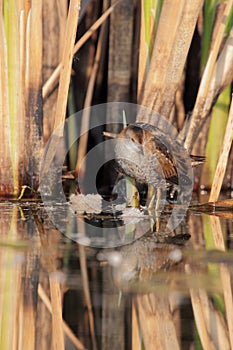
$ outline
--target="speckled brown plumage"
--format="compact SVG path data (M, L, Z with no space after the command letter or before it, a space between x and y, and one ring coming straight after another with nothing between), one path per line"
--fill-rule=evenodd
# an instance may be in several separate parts
M194 156L189 157L184 148L177 140L172 139L170 135L154 126L142 123L136 123L129 125L120 132L116 137L123 142L118 142L115 149L116 161L122 173L134 179L138 182L147 184L157 188L165 187L169 184L182 185L190 185L192 181L192 176L190 171L192 166L196 166L204 161L204 157Z

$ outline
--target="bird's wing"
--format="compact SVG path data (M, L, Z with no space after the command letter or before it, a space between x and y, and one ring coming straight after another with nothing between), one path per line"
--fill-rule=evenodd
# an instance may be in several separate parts
M178 177L177 170L175 165L175 161L170 150L167 147L161 140L154 136L151 136L151 137L147 139L147 142L145 146L145 151L153 153L153 154L157 159L163 172L165 179L170 183L174 184L178 184Z

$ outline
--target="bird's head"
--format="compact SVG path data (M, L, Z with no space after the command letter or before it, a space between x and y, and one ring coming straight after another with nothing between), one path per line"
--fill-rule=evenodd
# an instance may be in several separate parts
M140 127L130 124L125 128L118 134L118 138L123 139L128 142L129 142L130 147L137 148L141 147L143 143L143 140L144 136L143 131Z

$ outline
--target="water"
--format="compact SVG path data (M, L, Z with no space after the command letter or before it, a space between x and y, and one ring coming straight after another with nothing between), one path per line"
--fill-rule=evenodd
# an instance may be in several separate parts
M131 235L131 241L115 247L99 248L78 244L61 234L49 217L40 202L0 202L0 217L1 227L0 250L0 349L85 349L170 349L233 349L233 312L232 289L233 256L232 247L233 221L232 207L222 208L219 212L215 207L215 213L210 210L189 210L181 224L172 233L145 233L140 238L140 232L135 236ZM117 222L117 217L109 219L92 217L92 221L107 229ZM54 208L62 218L63 207ZM160 217L162 228L168 212Z

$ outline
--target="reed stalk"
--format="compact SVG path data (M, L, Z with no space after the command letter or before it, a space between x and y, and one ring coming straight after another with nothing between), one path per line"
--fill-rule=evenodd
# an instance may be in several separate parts
M36 308L34 302L34 294L33 281L32 277L35 272L35 264L31 261L33 256L36 252L32 252L27 261L25 266L28 271L26 271L26 276L23 280L21 300L20 306L20 310L22 319L21 328L21 335L22 349L30 350L35 348L36 328L35 322L36 318L35 312Z
M43 84L47 81L53 72L55 67L58 65L61 60L65 31L65 27L67 19L67 15L68 5L66 1L58 0L44 0L42 4L43 28ZM56 104L58 88L51 91L48 97L43 99L43 131L44 141L47 142L52 132L54 124L54 119L56 108Z
M145 39L146 37L146 33L145 26L146 28L145 20L144 5L144 1L142 0L141 3L141 13L140 34L139 54L138 75L138 88L137 95L138 100L139 100L142 89L142 88L146 74L148 63L148 59L149 51L148 44Z
M225 128L226 128L228 116L230 100L230 86L228 86L219 96L217 101L213 109L211 119L206 147L206 161L203 166L201 179L201 183L210 188L211 188L217 164L223 141Z
M96 31L108 17L112 12L114 8L118 2L114 4L107 10L104 13L90 28L77 42L74 47L73 54L77 53L79 50L92 35L94 31ZM50 77L45 83L43 87L43 98L45 99L58 81L62 65L62 63L59 63L59 64L51 75Z
M221 264L220 269L221 278L223 289L224 300L225 304L226 316L227 323L229 334L229 338L231 349L233 348L233 307L232 286L232 281L231 274L227 265L223 264Z
M79 256L81 272L82 281L84 296L85 304L87 308L88 314L88 318L90 330L92 345L93 350L97 350L98 349L97 344L95 331L94 320L94 316L93 312L91 296L90 291L88 274L87 267L86 255L85 251L85 247L81 245L78 245ZM85 234L85 226L82 221L78 221L78 228L79 232L84 232Z
M77 161L75 169L75 174L82 172L80 175L82 179L84 177L86 165L83 161L87 151L88 143L88 138L89 134L84 131L89 129L90 117L91 112L90 108L93 96L99 64L100 59L102 52L103 41L107 27L106 28L106 22L101 26L100 34L98 40L96 52L94 62L91 73L88 85L85 99L84 104L84 110L82 115L82 119L80 133L78 153ZM82 169L79 168L82 162Z
M26 1L5 0L1 2L2 13L1 14L0 32L1 50L1 90L0 103L2 123L3 127L2 134L3 145L0 151L1 155L2 167L0 183L2 184L3 195L17 196L19 192L20 187L27 182L34 187L38 181L39 165L41 159L42 147L42 109L41 86L42 44L42 27L41 2L34 1L30 2ZM5 154L1 151L4 147Z
M192 131L196 134L194 135L197 139L198 134L205 122L205 127L206 127L211 110L213 105L221 91L231 83L233 78L233 48L232 44L233 36L233 28L231 28L229 35L225 41L216 63L213 75L206 100L203 108L201 112L197 128ZM205 148L206 138L205 140L202 136L201 140L203 145L202 150L198 150L199 153L202 153ZM197 149L200 142L195 144L195 148L193 152L197 152L196 147ZM231 172L229 172L229 173L231 177ZM229 163L230 168L231 163ZM190 128L188 132L190 132Z
M56 350L65 350L65 345L63 328L62 309L62 305L61 290L60 285L59 278L56 274L56 272L52 272L49 274L50 292L51 297L52 317L53 341L53 349Z
M225 306L226 320L227 325L229 334L229 340L231 348L232 348L233 344L233 320L232 316L233 312L233 300L232 296L231 277L230 272L227 265L225 264L221 264L220 267L220 275L221 277L223 294ZM226 251L226 246L224 236L221 225L220 218L215 216L211 216L210 218L213 238L214 238L214 247L212 247L222 251ZM219 338L222 339L222 337Z
M84 350L86 349L84 345L82 343L74 334L70 328L64 320L63 321L63 329L65 333L76 347L76 348L80 350ZM38 294L42 300L49 312L52 314L52 308L51 303L42 286L39 283L38 290Z
M71 69L73 57L75 39L76 35L80 5L80 0L71 0L70 2L67 21L66 26L66 31L64 41L63 53L60 71L61 70L58 93L56 108L55 118L54 123L54 137L51 142L44 162L41 171L41 181L47 172L54 157L56 153L59 144L60 138L63 134L63 125L65 120L67 103L68 98L68 94L70 82Z
M203 166L201 180L200 182L209 188L211 187L222 143L228 115L228 111L230 103L230 85L221 92L212 110L210 123L205 124L202 131L198 137L198 141L195 147L194 153L204 154L206 147L206 158L207 160ZM226 4L222 1L219 5L218 1L212 0L206 0L204 4L203 25L202 43L201 58L201 72L202 72L207 61L209 50L214 44L218 29ZM225 32L225 36L228 37L232 26L232 11L231 11L227 20ZM212 81L215 74L214 70ZM213 102L217 99L215 96ZM209 93L211 88L210 88L208 92Z
M19 310L18 303L22 300L21 269L21 264L15 264L15 253L13 249L6 249L1 252L1 260L0 258L1 266L0 293L0 349L17 349L19 342L19 332L21 324L19 324ZM11 214L4 213L4 218L1 214L1 235L13 242L17 239L17 224L18 216L17 218L18 208L14 207Z
M140 329L139 321L137 313L137 309L135 304L133 301L132 306L132 349L140 349L142 346L141 342Z
M208 100L210 92L209 90L211 86L211 80L214 75L214 70L217 65L215 66L218 55L219 55L220 47L221 46L226 28L226 18L228 18L231 11L233 5L233 1L229 0L226 5L222 18L219 24L215 41L213 46L210 52L209 56L201 81L193 112L191 122L186 139L185 145L189 152L191 152L193 145L194 141L196 138L200 129L201 122L203 119L203 112L205 108L206 100ZM221 74L221 82L223 78L223 70L218 71L218 74ZM212 99L211 104L214 103ZM220 62L221 57L219 57Z
M21 167L20 176L26 181L26 176L24 174L27 168L28 156L27 148L27 144L25 138L26 133L27 135L26 127L27 123L26 122L26 82L25 78L26 74L26 50L27 46L26 39L26 26L27 22L28 14L24 8L20 11L19 36L19 46L20 50L19 57L20 91L20 98L19 115L21 116L22 124L22 144L24 145L23 152L23 156L21 162Z
M232 143L233 139L233 98L232 98L230 110L227 124L224 139L223 144L217 166L211 190L209 201L212 202L216 202L218 198L221 188L225 172L226 171L227 161Z
M10 141L9 128L10 128L9 121L9 111L8 88L8 73L7 50L7 44L4 25L2 14L0 17L0 72L0 123L1 127L0 134L1 141L0 148L0 178L1 186L5 186L5 188L8 188L9 192L13 192L13 181L12 176L9 176L9 170L11 171ZM4 194L5 190L0 191L0 195Z
M140 35L139 53L138 76L138 101L140 101L141 95L143 91L144 84L147 76L150 64L152 51L156 34L163 1L162 0L152 1L151 0L147 1L141 0L141 12Z
M221 311L214 307L212 300L209 297L205 289L200 289L199 291L199 295L202 308L204 315L207 328L208 332L209 333L214 345L216 349L218 349L222 347L225 349L230 349L229 338L225 320L220 312ZM216 331L217 328L217 333Z
M29 61L27 63L26 69L28 70L26 73L27 77L26 82L26 102L27 126L29 133L29 140L27 137L26 146L26 152L28 156L29 162L27 169L29 176L28 182L31 187L35 189L38 185L39 175L39 167L42 156L43 146L42 109L42 2L33 1L31 5L30 14L28 18L28 40L27 46L28 52L26 53Z
M208 332L204 316L203 308L202 307L200 297L198 291L192 288L190 288L190 294L192 306L194 314L195 322L201 342L202 345L204 349L215 350L215 347L211 338ZM186 273L191 273L190 267L187 265L185 266L186 270Z
M178 1L164 0L162 8L157 32L152 53L150 66L145 84L145 86L140 103L159 113L168 118L175 103L175 95L180 83L189 49L199 13L203 2L202 0L188 1ZM155 121L152 115L143 115L143 113L137 116L138 121L150 122L153 125Z
M226 327L226 321L219 310L215 308L204 289L200 289L196 290L192 289L190 291L192 305L196 324L203 348L217 349L221 347L228 349L230 348L229 342L231 342L230 338L232 335L228 334ZM205 215L205 221L204 219L205 226L204 230L206 245L206 249L217 249L223 251L226 249L225 244L224 234L223 234L219 218L215 216L208 217ZM225 306L226 310L228 307L228 302L232 308L232 292L229 283L229 275L226 267L223 263L220 267L220 273L222 280L222 288L224 296ZM228 312L227 318L227 322L229 333L232 332L232 317ZM209 264L209 269L213 270L213 268L218 271L218 265L217 267L213 264ZM192 271L190 266L186 264L186 272L190 274ZM210 222L206 221L209 218Z
M74 46L77 28L78 23L78 19L80 7L80 0L71 0L70 2L68 15L66 27L66 32L64 40L63 57L62 56L61 70L58 94L56 110L55 119L54 130L63 124L65 119L67 102L70 80L71 68L73 56Z
M74 85L72 79L71 80L69 89L68 102L68 110L69 116L71 116L76 112L75 99ZM70 170L74 170L77 162L77 155L78 143L76 140L71 146L69 150L69 164ZM70 118L70 120L68 130L68 139L71 140L75 139L76 131L76 122L77 121L72 118Z
M217 0L205 0L204 3L204 12L203 17L204 15L203 24L202 47L201 58L201 70L203 69L207 61L211 40L214 22L217 9L217 6L219 1Z
M9 127L10 131L9 142L11 165L12 187L12 192L13 196L18 195L20 183L19 180L19 167L22 149L21 130L22 132L21 126L18 120L19 102L20 104L19 95L20 80L19 69L19 62L18 58L19 48L19 32L17 22L18 24L18 10L14 0L4 0L3 4L4 16L4 20L7 48L7 65L8 79L3 83L8 83L8 113L10 114L5 116L9 121Z
M55 262L53 256L48 256L47 254L45 262L49 277L50 293L51 298L52 320L52 328L53 350L65 350L65 344L63 328L62 307L61 289L59 275L56 270ZM48 237L47 236L42 222L40 218L35 213L34 219L40 236L42 252L49 247Z
M167 296L159 296L155 294L146 294L144 295L139 295L134 299L135 303L138 320L142 334L143 343L145 348L149 350L156 349L180 349L179 343L176 332L171 313Z
M133 0L129 0L126 2L121 1L112 14L110 19L109 36L109 45L108 68L108 85L107 98L108 102L113 102L129 101L131 96L129 87L132 76L131 77L132 54L133 26ZM114 122L114 110L107 114L108 123ZM110 3L115 4L114 0ZM118 130L109 130L113 132Z

